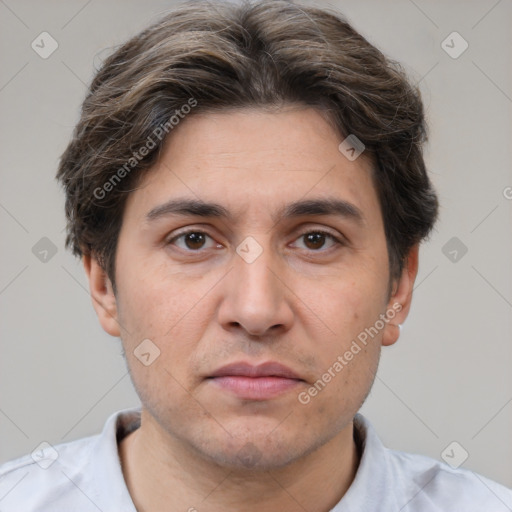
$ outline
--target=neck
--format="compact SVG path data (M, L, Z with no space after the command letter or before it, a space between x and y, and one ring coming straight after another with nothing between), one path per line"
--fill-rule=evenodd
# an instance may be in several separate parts
M203 457L192 449L161 431L143 411L141 427L121 441L119 449L125 481L138 512L151 512L155 510L163 510L199 512L206 509L211 512L278 510L282 512L294 512L301 510L329 511L339 502L353 481L359 461L359 455L353 437L353 423L351 422L331 440L313 452L282 468L263 470L243 470L223 467Z

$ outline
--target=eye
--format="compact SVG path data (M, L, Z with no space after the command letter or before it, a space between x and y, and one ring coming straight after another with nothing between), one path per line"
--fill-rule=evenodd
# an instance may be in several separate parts
M303 239L304 241L305 249L310 250L317 252L326 252L330 248L343 243L332 234L325 231L315 230L304 233L299 236L297 240ZM330 239L331 243L330 247L321 251L318 250L325 246L326 239Z
M190 231L184 232L175 236L168 241L168 244L172 244L176 245L180 248L187 251L196 252L201 249L205 249L212 248L218 246L208 234L204 232L200 231L194 231ZM212 243L208 246L205 245L208 239L210 239ZM179 241L183 243L175 243Z
M212 237L203 231L194 230L190 230L176 235L167 242L170 245L175 245L184 251L193 252L198 252L202 249L207 249L217 247L223 247L215 242ZM307 250L311 250L315 252L324 252L337 245L341 245L344 243L332 234L328 232L320 230L316 230L306 232L300 235L297 240L304 239L304 247L298 247ZM330 241L330 246L325 249L326 241ZM210 239L210 245L206 244ZM319 250L323 248L325 250Z

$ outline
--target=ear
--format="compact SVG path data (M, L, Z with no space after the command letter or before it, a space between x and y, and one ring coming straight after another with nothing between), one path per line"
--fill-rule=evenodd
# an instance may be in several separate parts
M89 282L90 291L93 305L101 325L106 332L112 336L116 337L120 337L120 329L117 316L118 315L116 298L114 294L112 285L110 280L96 258L91 255L83 255L83 263Z
M387 306L387 314L389 320L384 329L381 345L388 346L393 344L398 340L400 333L400 329L399 325L403 323L407 317L410 309L414 284L418 270L419 244L416 244L409 252L403 267L400 277L393 282L393 290ZM395 315L391 318L392 311Z

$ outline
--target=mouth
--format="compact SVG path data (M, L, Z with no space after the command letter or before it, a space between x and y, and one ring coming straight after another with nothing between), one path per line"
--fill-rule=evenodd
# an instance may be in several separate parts
M289 368L279 363L270 361L256 366L246 362L238 362L221 367L206 378L219 389L232 394L242 399L251 400L267 400L280 395L297 387L306 382L295 372Z

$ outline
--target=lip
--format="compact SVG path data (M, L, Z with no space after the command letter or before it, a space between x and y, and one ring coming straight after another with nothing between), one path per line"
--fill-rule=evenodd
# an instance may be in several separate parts
M229 364L222 367L213 372L209 377L237 376L252 377L279 377L291 379L302 380L301 377L288 367L278 362L270 361L256 365L251 364L243 361Z
M207 379L220 388L235 395L240 398L250 400L266 400L280 395L298 386L305 381L295 372L281 363L271 361L256 365L245 362L238 362L226 365L213 372Z

